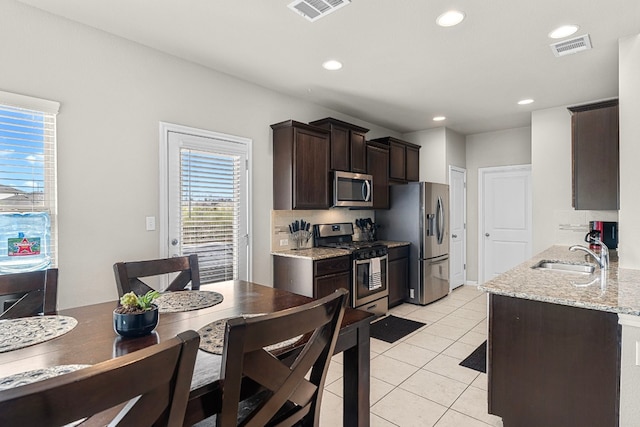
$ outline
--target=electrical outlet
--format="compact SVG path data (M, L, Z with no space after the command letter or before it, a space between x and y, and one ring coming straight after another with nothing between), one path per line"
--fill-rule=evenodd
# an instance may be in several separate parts
M287 246L288 244L288 239L280 239L280 246Z
M410 299L411 299L415 298L414 293L414 289L410 289Z

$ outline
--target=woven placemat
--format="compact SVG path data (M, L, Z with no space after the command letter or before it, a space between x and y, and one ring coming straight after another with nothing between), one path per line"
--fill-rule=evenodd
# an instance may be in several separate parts
M73 365L61 365L18 373L0 379L0 391L32 383L68 373L91 366L92 365L80 364Z
M37 344L47 341L65 334L74 328L77 324L77 320L71 317L54 315L55 316L38 316L4 320L0 321L0 353L15 350Z
M161 313L178 312L183 312L201 309L213 306L222 302L224 298L222 294L211 291L189 290L184 291L166 292L161 294L153 303L157 305Z
M230 317L211 322L197 331L201 338L199 348L210 353L221 355L223 350L225 329L227 320L235 317ZM265 350L271 351L287 347L294 344L304 336L300 335L290 339L265 347ZM258 316L262 314L247 314L243 317L248 318Z

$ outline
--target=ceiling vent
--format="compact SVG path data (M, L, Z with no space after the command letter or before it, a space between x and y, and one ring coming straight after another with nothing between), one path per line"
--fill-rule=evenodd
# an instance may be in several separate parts
M589 35L587 34L582 36L560 42L552 44L550 46L555 56L558 57L577 53L578 52L591 49L592 47Z
M350 3L351 0L296 0L288 5L288 7L303 16L309 21L313 22L333 12Z

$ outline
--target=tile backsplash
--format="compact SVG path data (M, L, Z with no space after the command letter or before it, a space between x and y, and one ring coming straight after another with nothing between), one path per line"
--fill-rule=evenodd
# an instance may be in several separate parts
M325 210L271 210L271 250L274 251L293 249L295 246L288 228L289 224L298 220L303 220L311 224L311 232L313 224L346 223L350 222L354 225L354 240L360 240L359 230L355 225L355 220L359 218L370 218L375 221L375 210L353 210L341 208L334 208ZM305 247L313 247L313 237L307 242Z
M618 211L593 211L568 209L566 210L554 210L554 221L556 225L555 243L568 245L584 243L584 236L589 230L589 221L618 221Z

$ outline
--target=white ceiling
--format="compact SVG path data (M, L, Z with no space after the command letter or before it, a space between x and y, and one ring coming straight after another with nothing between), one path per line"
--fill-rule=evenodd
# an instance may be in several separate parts
M442 126L468 134L530 125L530 111L613 97L618 95L618 38L640 33L640 0L357 0L312 24L286 7L292 0L18 0L24 3L283 93L289 94L402 133ZM554 41L546 35L555 27L568 23L578 24L581 28L574 36L590 33L593 49L556 59L549 46ZM441 28L435 24L436 17L452 7L464 11L467 18L457 27ZM345 63L343 69L331 73L321 68L321 62L333 57ZM520 107L515 103L522 98L534 98L536 103ZM432 121L433 115L446 115L448 120L437 123Z

